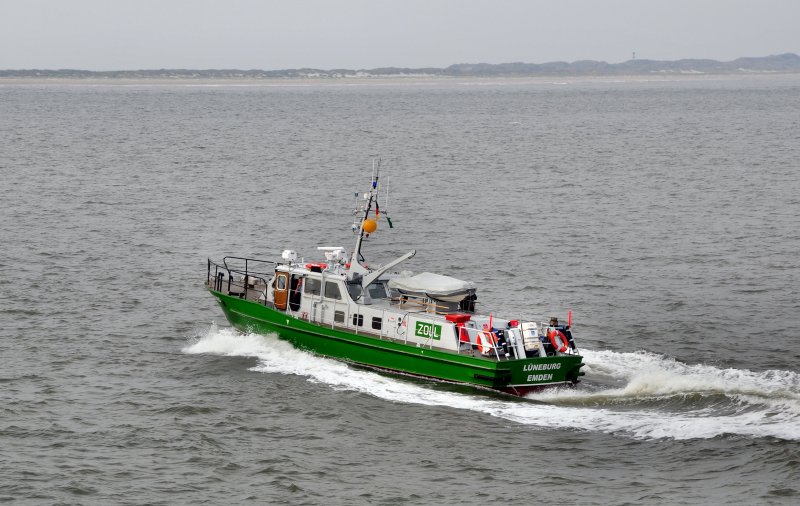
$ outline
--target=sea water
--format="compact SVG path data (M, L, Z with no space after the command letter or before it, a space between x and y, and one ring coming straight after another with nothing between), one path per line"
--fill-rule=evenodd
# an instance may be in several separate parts
M800 76L672 77L668 78L254 82L237 85L5 82L0 85L0 244L0 499L32 503L106 504L257 503L327 504L644 503L695 504L795 504L800 494L800 266ZM208 256L277 256L285 248L319 262L318 245L352 247L352 197L368 186L373 158L381 158L393 230L384 221L363 248L368 263L380 264L417 248L403 269L435 272L477 282L479 309L506 318L564 318L570 308L587 375L577 389L544 391L522 399L361 369L298 351L275 337L234 332L203 285Z

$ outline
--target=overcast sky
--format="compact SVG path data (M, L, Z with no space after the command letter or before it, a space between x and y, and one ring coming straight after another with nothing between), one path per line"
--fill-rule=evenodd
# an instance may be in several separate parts
M480 63L570 61L585 59L602 60L613 63L628 60L635 50L637 58L657 59L710 58L720 60L800 51L800 0L390 0L281 0L0 0L0 69L63 68L98 70L172 68L198 68L279 69L309 67L320 68L443 67L456 63Z

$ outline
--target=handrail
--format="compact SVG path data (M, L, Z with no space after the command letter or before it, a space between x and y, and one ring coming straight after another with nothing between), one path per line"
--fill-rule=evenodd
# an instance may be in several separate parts
M266 286L269 284L266 279L259 274L269 275L270 274L247 270L247 263L244 270L232 268L228 266L226 260L229 258L239 258L237 257L225 257L222 265L208 259L207 268L207 284L211 287L211 267L214 266L214 283L213 288L217 291L222 291L222 284L225 273L227 274L227 291L230 296L232 287L243 289L241 293L244 298L248 298L248 281L252 280L260 280L266 289L263 290L254 290L263 296L265 306L267 302ZM238 274L243 276L243 280L234 280L233 274ZM269 261L258 261L266 263ZM253 260L243 258L243 260ZM224 269L225 272L220 271Z
M464 327L470 340L470 344L473 345L478 346L477 338L479 334L492 333L491 331L487 330L480 329L468 327ZM501 358L500 354L497 350L502 350L502 346L497 343L495 337L495 344L490 341L487 343L483 343L479 346L486 348L490 348L494 353L498 361L499 361L506 357ZM459 350L460 353L460 347Z
M259 263L264 264L277 265L277 263L273 261L250 258L245 257L225 256L222 261L225 268L229 270L242 270L240 269L232 269L228 264L228 260L235 260L244 261L245 265L245 273L249 272L249 263ZM273 270L268 270L264 272L252 271L253 274L270 274Z
M448 306L439 305L432 301L429 297L414 295L405 295L390 297L387 299L392 303L396 303L399 305L412 304L423 307L427 313L430 308L449 310ZM439 312L434 310L434 313L439 314L445 313L446 311Z

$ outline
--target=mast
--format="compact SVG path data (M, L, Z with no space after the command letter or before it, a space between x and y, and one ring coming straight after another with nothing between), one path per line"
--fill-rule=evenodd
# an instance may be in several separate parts
M361 304L368 304L372 303L367 287L391 268L412 257L417 253L415 249L385 265L371 269L363 265L360 261L362 257L361 250L364 238L377 230L377 222L379 218L380 208L378 200L379 196L380 159L376 163L373 159L373 171L370 192L363 194L364 204L358 205L354 211L356 218L361 217L360 223L354 223L352 228L354 232L358 231L358 235L347 273L347 279L360 283L362 288L361 296L359 298ZM374 203L375 209L375 221L368 218ZM392 229L391 222L386 214L387 221Z
M366 274L370 271L360 263L361 254L361 248L365 234L369 234L364 229L364 225L369 216L373 205L377 200L379 185L380 159L377 163L373 159L373 172L370 191L364 195L365 202L362 209L356 209L353 213L357 216L361 215L361 219L358 225L358 235L353 253L351 257L349 273L348 277L351 278L353 274ZM354 231L356 226L354 222Z

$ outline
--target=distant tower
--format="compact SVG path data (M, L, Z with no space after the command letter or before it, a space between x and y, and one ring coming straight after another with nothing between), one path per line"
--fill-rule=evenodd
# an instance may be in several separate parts
M636 59L636 55L635 50L632 54L632 59L634 60Z

